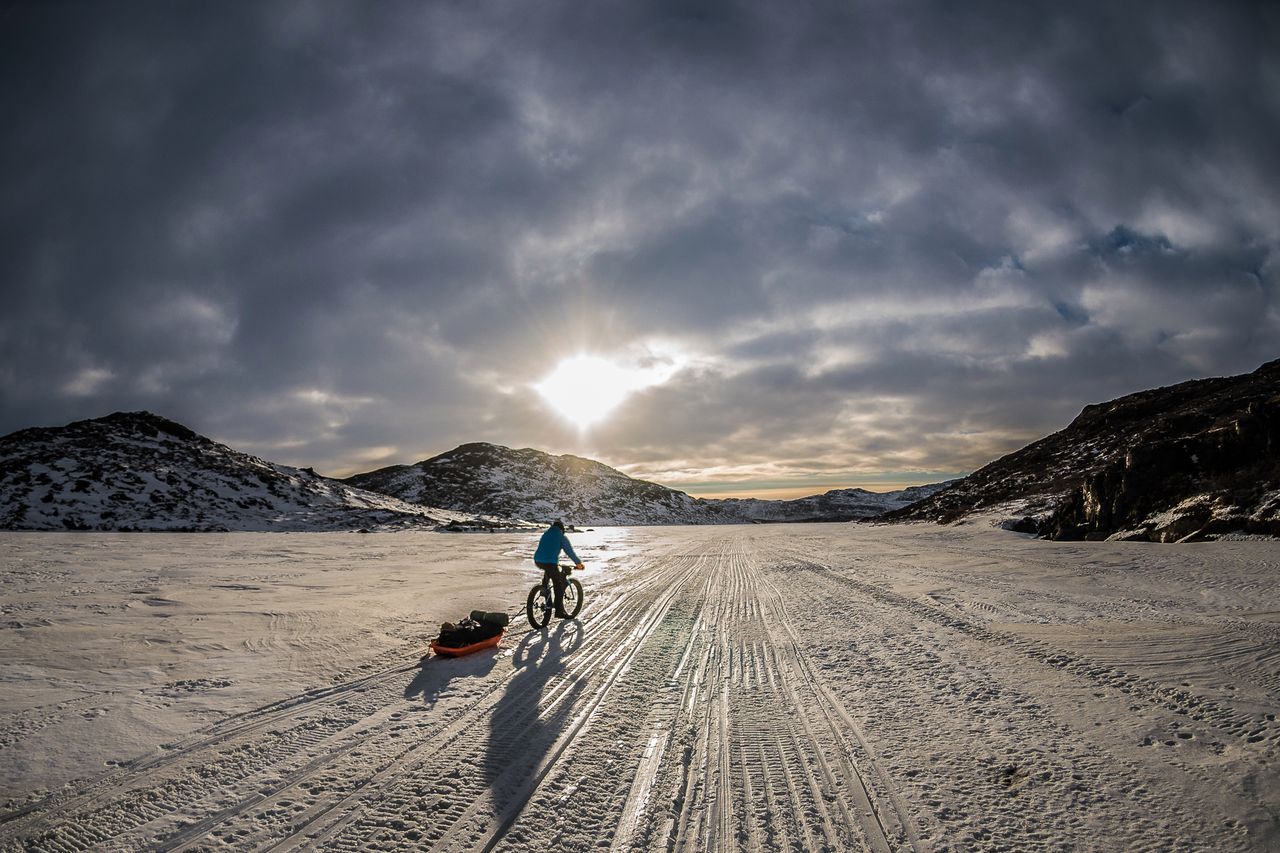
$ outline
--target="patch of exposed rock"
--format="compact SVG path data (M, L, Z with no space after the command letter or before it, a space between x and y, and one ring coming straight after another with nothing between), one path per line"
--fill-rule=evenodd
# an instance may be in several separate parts
M1106 403L1086 407L1068 427L992 463L924 501L886 516L886 520L930 520L951 523L983 511L1008 515L1007 527L1055 539L1134 539L1167 542L1214 538L1229 534L1280 536L1280 360L1241 376L1197 380L1129 395Z

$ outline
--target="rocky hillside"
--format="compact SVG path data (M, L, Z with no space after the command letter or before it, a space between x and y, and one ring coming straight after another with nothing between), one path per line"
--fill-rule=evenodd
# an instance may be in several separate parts
M405 503L384 495L361 491L308 470L273 464L219 444L181 425L149 413L116 413L103 418L76 422L64 427L27 429L0 438L0 530L240 530L315 531L432 526L462 518L461 514Z
M396 497L404 501L506 517L543 521L559 518L574 524L622 525L635 524L733 523L741 520L711 503L659 485L630 477L601 463L572 455L554 456L532 449L515 450L486 443L472 443L415 464L388 467L346 479L347 485Z
M988 465L928 499L887 516L891 520L927 520L953 522L978 513L996 514L1011 528L1056 539L1139 539L1165 542L1210 538L1233 533L1280 535L1280 361L1271 361L1248 375L1198 380L1129 395L1104 404L1087 406L1068 427Z
M574 456L553 456L532 449L514 450L488 444L469 444L415 465L388 468L340 481L321 477L311 470L278 465L232 449L157 415L141 412L115 414L62 427L26 429L0 438L0 529L19 530L217 531L222 530L317 531L447 526L451 529L490 529L524 519L539 523L558 517L575 524L668 524L741 523L751 521L840 521L873 517L930 493L934 486L878 495L855 488L794 501L706 500L626 475L598 462Z
M555 456L531 449L514 450L493 444L472 443L413 465L394 466L348 478L345 482L356 487L391 495L406 501L536 521L558 518L580 525L743 523L753 521L844 521L874 517L932 493L942 486L927 486L879 495L859 489L834 490L823 495L789 501L702 499L654 483L632 478L599 462L571 455Z

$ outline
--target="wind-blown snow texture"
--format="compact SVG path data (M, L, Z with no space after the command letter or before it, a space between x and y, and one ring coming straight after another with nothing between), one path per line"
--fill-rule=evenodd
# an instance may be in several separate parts
M0 533L0 803L0 850L555 851L831 851L1184 853L1272 853L1280 848L1280 589L1274 581L1280 549L1274 541L1211 542L1192 546L1045 542L980 526L812 524L603 528L571 537L587 564L580 617L534 632L517 616L500 648L459 659L420 658L440 624L477 608L519 614L537 571L530 562L537 532L468 536L412 531L378 535Z
M579 525L743 523L753 521L844 521L871 518L916 501L943 487L944 483L879 494L859 489L833 490L825 494L791 501L701 499L651 482L635 479L599 462L571 455L555 456L529 448L516 450L487 443L471 443L413 465L394 466L348 478L344 482L360 488L391 495L406 501L534 521L547 521L557 518Z
M167 419L145 412L115 414L62 427L28 429L0 438L0 529L46 530L209 531L234 530L324 531L368 528L427 527L465 517L460 513L409 504L384 495L362 491L306 470L274 464L219 444Z
M1134 539L1164 541L1203 539L1233 533L1280 535L1280 359L1242 376L1198 380L1128 395L1106 403L1088 406L1068 427L988 465L929 498L889 516L889 520L957 521L978 512L993 514L1008 527L1057 539Z

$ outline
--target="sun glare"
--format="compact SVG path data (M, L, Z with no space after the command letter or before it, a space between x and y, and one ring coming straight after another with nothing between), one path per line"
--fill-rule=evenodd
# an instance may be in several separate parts
M676 365L670 362L646 366L628 366L601 356L589 354L579 354L561 361L548 376L532 387L559 413L585 429L602 422L628 398L637 391L665 382L676 371Z

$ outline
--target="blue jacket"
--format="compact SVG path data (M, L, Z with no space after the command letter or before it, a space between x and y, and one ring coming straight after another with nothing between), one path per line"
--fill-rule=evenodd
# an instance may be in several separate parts
M533 559L535 563L557 563L561 549L566 553L575 564L582 562L574 551L567 537L563 531L553 525L543 533L540 540Z

